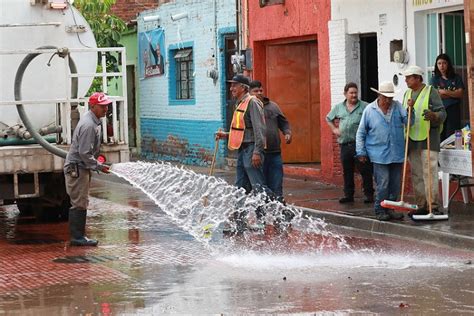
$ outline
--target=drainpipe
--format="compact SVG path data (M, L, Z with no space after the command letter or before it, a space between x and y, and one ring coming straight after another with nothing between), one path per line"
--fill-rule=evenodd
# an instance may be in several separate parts
M403 52L405 53L404 60L406 64L408 61L407 41L407 28L408 30L407 23L407 6L406 1L408 0L403 0L403 9L404 13L403 20L404 33L403 38Z
M241 33L240 15L241 8L240 1L242 0L236 0L236 18L237 40L236 46L237 50L237 55L240 55L240 42L241 44L240 38L241 36L240 31Z

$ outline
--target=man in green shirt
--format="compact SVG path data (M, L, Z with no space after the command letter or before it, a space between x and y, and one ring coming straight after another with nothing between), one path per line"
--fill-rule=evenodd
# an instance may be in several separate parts
M341 103L335 105L325 118L333 133L338 137L338 142L340 145L340 157L343 169L344 185L344 196L338 202L343 203L354 202L354 193L355 189L354 180L354 176L355 166L359 171L363 180L363 189L366 197L363 203L372 203L374 200L373 196L374 192L373 186L372 165L370 161L360 162L356 157L355 143L357 130L364 110L367 103L358 99L358 88L355 83L351 82L345 85L344 90L344 95L346 99ZM338 126L334 125L337 119L339 122Z

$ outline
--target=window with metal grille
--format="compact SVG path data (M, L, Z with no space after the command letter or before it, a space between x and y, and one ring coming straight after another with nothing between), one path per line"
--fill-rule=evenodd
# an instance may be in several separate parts
M194 71L193 54L192 48L185 48L187 49L176 50L174 55L176 75L176 99L181 100L194 99L194 80L193 73Z

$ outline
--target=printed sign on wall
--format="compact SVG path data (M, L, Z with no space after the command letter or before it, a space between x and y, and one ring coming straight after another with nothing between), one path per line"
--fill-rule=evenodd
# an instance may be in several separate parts
M165 72L165 46L164 29L155 29L153 30L139 33L138 42L139 40L139 54L140 76L142 78L146 78L159 75L163 75Z

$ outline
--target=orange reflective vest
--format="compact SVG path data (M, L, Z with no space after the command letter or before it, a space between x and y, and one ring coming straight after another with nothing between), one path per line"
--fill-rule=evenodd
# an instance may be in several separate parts
M243 141L245 129L245 122L244 117L248 107L250 100L255 97L250 95L240 103L235 111L234 110L232 121L230 128L228 140L228 150L234 150L239 149Z

